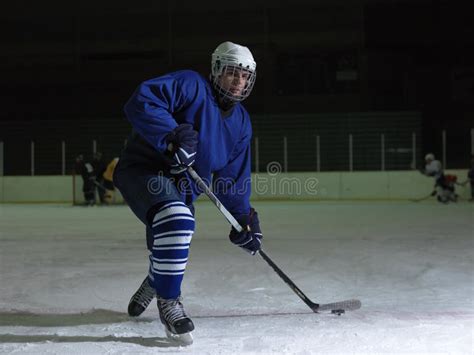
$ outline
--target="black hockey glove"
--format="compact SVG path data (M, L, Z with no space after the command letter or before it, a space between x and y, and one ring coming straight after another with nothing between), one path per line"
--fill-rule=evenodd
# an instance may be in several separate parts
M229 237L232 242L251 254L255 255L258 250L260 250L261 244L261 240L263 237L259 224L258 213L252 208L248 215L241 215L236 218L239 223L243 228L243 232L238 232L232 227Z
M170 154L172 158L169 162L171 168L170 171L173 174L179 174L187 170L186 169L194 164L197 150L198 140L198 132L194 130L192 124L180 124L167 136L166 141L168 144Z

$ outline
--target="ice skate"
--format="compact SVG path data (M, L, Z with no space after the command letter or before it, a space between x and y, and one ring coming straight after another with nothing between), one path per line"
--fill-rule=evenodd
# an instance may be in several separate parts
M132 297L129 303L128 308L128 314L133 317L136 317L142 314L148 306L155 296L155 290L151 286L148 281L148 277L146 277L139 288Z
M187 315L181 302L181 297L174 299L165 299L158 297L157 304L161 321L165 327L165 330L168 337L174 341L189 345L194 341L190 332L194 329L194 325L191 319Z

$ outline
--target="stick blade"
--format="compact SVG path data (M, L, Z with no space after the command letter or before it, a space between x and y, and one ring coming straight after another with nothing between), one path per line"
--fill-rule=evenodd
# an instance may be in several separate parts
M316 307L312 309L316 312L323 311L334 311L338 310L351 311L361 308L361 301L356 299L350 299L352 300L347 300L336 302L324 304L320 304L316 306Z

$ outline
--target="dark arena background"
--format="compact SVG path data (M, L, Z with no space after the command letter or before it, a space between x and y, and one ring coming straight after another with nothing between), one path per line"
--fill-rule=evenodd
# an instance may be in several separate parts
M218 354L421 353L471 354L473 349L474 313L473 233L474 163L474 24L470 1L418 0L168 1L18 1L2 3L0 14L0 244L0 353L169 353ZM117 189L109 201L101 200L102 181L97 180L94 207L86 207L82 176L74 170L77 156L90 163L99 152L105 165L120 155L133 130L122 108L141 82L177 70L192 69L207 77L211 68L211 52L225 40L248 46L257 62L257 80L251 95L243 103L252 118L253 135L251 140L252 206L259 210L266 252L309 297L322 303L354 298L362 301L362 308L342 315L314 314L258 255L251 257L228 242L229 225L204 194L196 203L196 228L183 289L187 309L195 321L194 344L184 350L166 338L154 302L139 320L127 317L127 302L146 274L148 262L143 225L130 210ZM441 165L450 191L443 191L426 171L426 155L431 153Z

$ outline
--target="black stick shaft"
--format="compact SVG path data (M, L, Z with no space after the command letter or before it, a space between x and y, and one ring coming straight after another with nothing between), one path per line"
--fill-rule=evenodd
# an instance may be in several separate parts
M239 223L222 204L212 191L195 171L192 167L188 167L188 172L196 182L199 188L201 188L213 203L225 217L230 224L240 233L243 229Z
M230 224L239 232L243 230L238 222L228 211L205 183L200 177L194 170L193 168L189 167L188 172L196 182L198 186L202 189L209 198L225 217ZM319 305L312 302L307 297L295 284L271 259L261 248L259 253L263 259L267 262L280 277L312 310L316 312Z
M294 291L297 296L301 299L315 312L319 306L318 304L311 302L308 298L296 285L270 258L261 248L259 253L262 257L274 270L287 285Z

